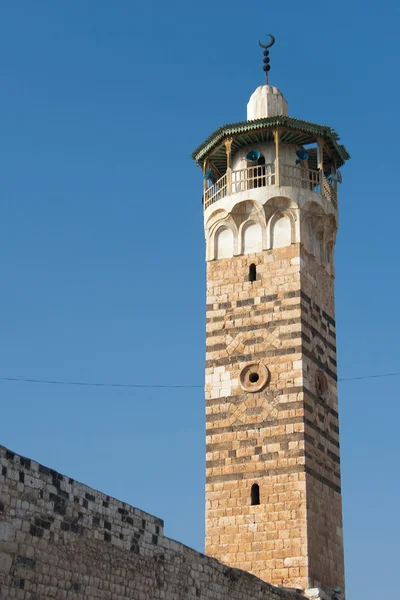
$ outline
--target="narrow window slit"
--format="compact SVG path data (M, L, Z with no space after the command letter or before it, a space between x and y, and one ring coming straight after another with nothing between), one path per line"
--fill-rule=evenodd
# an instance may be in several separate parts
M260 505L260 492L259 485L257 484L253 484L251 490L251 505Z
M249 270L249 281L252 282L256 281L257 275L256 270L256 266L254 263L250 265Z

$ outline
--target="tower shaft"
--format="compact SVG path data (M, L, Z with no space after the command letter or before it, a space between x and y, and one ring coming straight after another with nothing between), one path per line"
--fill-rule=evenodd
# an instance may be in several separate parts
M344 585L336 380L336 360L332 278L299 243L285 247L207 263L207 361L206 365L207 401L206 553L232 566L247 570L272 583L301 588ZM250 363L261 379L264 375L258 368L260 363L268 368L270 381L260 392L245 392L241 373ZM257 281L247 282L250 264L256 264ZM252 505L252 486L259 486L259 504ZM326 357L330 366L328 374L320 369ZM318 385L325 389L314 389L319 376Z

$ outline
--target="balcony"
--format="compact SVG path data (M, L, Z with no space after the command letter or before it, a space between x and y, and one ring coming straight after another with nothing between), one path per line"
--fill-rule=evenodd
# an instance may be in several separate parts
M204 209L227 196L252 189L274 186L280 187L289 186L308 190L319 194L329 200L337 210L337 191L321 170L315 170L275 161L274 163L257 166L252 166L238 170L227 169L226 173L212 185L204 190Z

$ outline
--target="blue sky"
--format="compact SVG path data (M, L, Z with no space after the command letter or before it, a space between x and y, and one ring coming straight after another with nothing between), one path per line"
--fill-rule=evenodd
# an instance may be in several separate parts
M400 213L395 174L399 171L398 126L398 4L392 1L377 3L354 1L324 5L317 1L243 4L237 0L214 2L106 0L34 1L5 2L0 9L0 77L1 311L0 377L16 377L151 384L203 385L205 276L200 172L191 161L190 152L219 125L245 119L247 98L263 82L262 53L257 41L271 31L278 39L271 53L271 84L279 86L289 102L289 115L335 127L352 155L340 189L340 227L336 250L339 377L343 378L399 371L399 289L398 246ZM124 389L68 387L0 381L1 399L0 443L165 519L167 535L202 551L204 534L204 402L202 389ZM398 557L400 483L398 433L400 376L340 383L342 463L348 597L357 600L375 600L392 594Z

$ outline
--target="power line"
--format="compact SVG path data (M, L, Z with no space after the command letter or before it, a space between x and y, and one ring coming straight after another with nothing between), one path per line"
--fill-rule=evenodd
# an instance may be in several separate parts
M204 385L192 385L156 384L141 384L119 383L92 382L53 380L16 377L0 377L0 381L18 382L40 384L44 384L70 386L91 387L118 388L154 389L200 389L204 388ZM358 376L346 378L339 378L338 381L343 382L392 377L400 376L400 372L394 372L392 373L367 375L365 376Z
M400 376L400 372L392 372L394 373L380 374L370 375L366 376L362 376L346 378L339 378L338 381L352 381L368 379L381 378Z
M106 383L102 382L84 382L56 380L37 379L33 379L14 377L0 377L0 381L21 382L28 383L45 384L71 386L96 387L117 388L142 388L148 389L163 388L170 389L183 388L187 389L192 388L203 388L205 385L185 385L163 384L160 385L152 384Z

